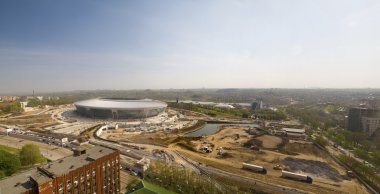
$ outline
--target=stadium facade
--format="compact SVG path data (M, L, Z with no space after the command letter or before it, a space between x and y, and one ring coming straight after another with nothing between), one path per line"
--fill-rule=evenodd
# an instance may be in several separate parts
M163 102L149 99L134 99L112 98L96 98L98 99L93 99L81 101L74 103L77 111L80 115L91 118L102 119L134 119L145 118L155 116L165 111L167 104Z

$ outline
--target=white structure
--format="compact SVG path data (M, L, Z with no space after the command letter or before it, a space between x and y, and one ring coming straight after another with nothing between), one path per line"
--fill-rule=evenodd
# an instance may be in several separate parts
M6 133L8 137L9 134L10 133L14 130L10 128L5 130L7 131L6 132Z
M313 182L313 179L309 176L302 174L295 173L287 171L282 171L282 177L287 178L289 178L297 180L306 182L311 183Z
M289 137L303 139L307 138L307 136L305 132L305 129L301 129L289 128L282 128L281 130Z
M234 109L234 106L230 105L231 104L218 103L218 104L213 107L219 108Z
M105 125L101 127L96 131L96 135L99 136L103 133L103 132L108 130L108 126L106 125Z
M268 173L267 172L267 171L264 167L251 164L245 163L242 164L243 168L243 169L254 170L252 171L258 172L264 174Z
M86 100L74 103L76 107L78 113L84 116L92 118L109 119L129 119L144 118L156 116L165 111L167 104L163 102L149 99L141 99L143 100L135 99L111 98L100 98L98 99Z
M143 174L150 166L150 160L144 157L142 159L137 162L134 166L132 170L136 172L139 175L143 175Z

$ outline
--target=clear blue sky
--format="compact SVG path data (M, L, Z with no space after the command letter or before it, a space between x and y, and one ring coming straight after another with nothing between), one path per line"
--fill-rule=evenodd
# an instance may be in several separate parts
M124 1L69 0L61 1L39 0L1 0L0 8L0 93L8 92L49 91L62 91L82 89L148 89L171 88L293 88L316 87L341 88L360 88L365 87L380 88L380 0L269 0L203 1L199 0L179 1L158 1L152 0Z

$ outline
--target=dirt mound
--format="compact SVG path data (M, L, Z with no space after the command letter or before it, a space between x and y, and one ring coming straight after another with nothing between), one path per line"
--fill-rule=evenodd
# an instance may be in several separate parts
M265 148L272 149L276 148L282 143L282 139L279 137L267 135L264 135L256 138L262 142L262 146Z
M290 171L297 172L301 172L310 174L314 174L316 176L321 178L330 179L336 181L342 181L346 179L346 177L339 174L339 172L326 163L318 161L301 159L287 157L287 158L283 159L282 162L284 165L288 167Z
M262 146L262 144L263 142L257 139L253 138L254 139L251 139L244 143L243 146L249 148L253 146L263 147Z

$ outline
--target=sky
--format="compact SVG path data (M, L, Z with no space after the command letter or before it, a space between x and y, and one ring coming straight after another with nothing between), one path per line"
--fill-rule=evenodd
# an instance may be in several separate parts
M380 1L376 0L208 0L160 0L119 1L77 0L56 1L44 0L1 0L0 5L0 93L25 92L35 90L39 92L48 92L78 90L113 89L121 90L128 89L213 88L308 88L312 87L329 88L380 88Z

